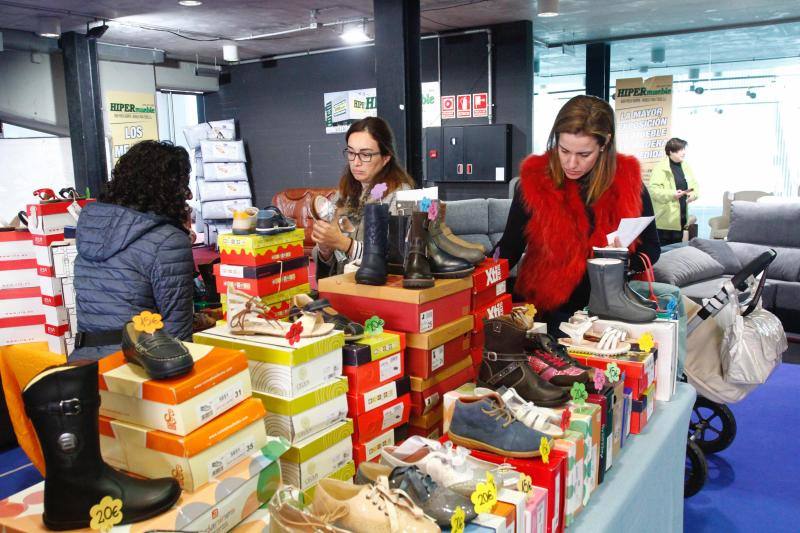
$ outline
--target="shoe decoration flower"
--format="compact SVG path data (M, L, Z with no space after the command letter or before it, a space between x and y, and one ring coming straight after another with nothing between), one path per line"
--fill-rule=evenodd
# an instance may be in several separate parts
M525 312L526 316L532 321L533 321L537 311L536 307L532 304L530 303L526 303L528 304L525 304L526 311Z
M365 332L369 335L378 335L383 333L384 320L377 316L372 316L371 318L367 319L364 325Z
M298 321L292 324L288 331L285 335L285 338L289 341L289 345L292 346L300 340L300 336L303 331L303 325Z
M438 202L430 201L428 206L426 210L429 221L433 221L437 219L438 215Z
M123 505L120 499L108 495L103 497L99 503L91 507L89 514L91 518L90 527L92 530L104 532L110 531L114 525L119 524L123 518L122 507Z
M571 411L569 408L565 408L562 412L560 424L560 430L565 431L569 428L571 419Z
M648 333L644 333L643 335L639 337L638 342L641 351L646 352L650 352L653 348L655 343L652 334Z
M465 513L462 507L458 505L451 516L450 522L451 528L451 533L463 533L465 525Z
M132 320L134 324L134 329L137 331L152 334L156 331L161 329L164 327L161 314L153 313L149 311L143 311L138 315L133 317Z
M586 390L585 384L577 382L573 384L573 385L570 391L570 394L574 403L578 405L583 405L588 397L588 394Z
M605 371L605 375L608 379L609 383L615 383L620 380L621 373L620 369L617 364L612 362L608 364Z
M491 512L497 502L497 489L492 474L488 472L486 474L486 481L478 483L475 490L471 495L470 499L474 506L475 512L479 514Z
M547 437L542 436L540 440L539 453L540 451L542 462L548 465L549 461L550 447L550 443Z
M599 371L595 371L594 374L593 381L594 389L599 392L603 388L606 383L606 377L604 373Z
M423 197L420 201L419 204L419 208L420 212L428 212L429 209L431 204L431 199L427 197Z
M381 201L388 188L387 183L379 183L375 185L371 188L370 195L372 199L377 201Z

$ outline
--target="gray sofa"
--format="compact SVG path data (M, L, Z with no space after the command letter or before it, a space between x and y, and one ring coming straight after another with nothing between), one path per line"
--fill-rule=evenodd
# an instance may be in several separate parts
M510 199L481 198L452 201L446 202L446 222L454 234L468 241L482 244L488 254L500 239L504 231L511 203Z
M702 239L693 239L688 246L664 252L655 267L656 280L680 286L683 294L697 301L712 296L720 289L724 279L728 278L765 250L772 247L777 253L777 257L768 270L763 296L763 305L780 317L787 331L800 332L800 203L759 203L734 201L731 207L731 219L727 241Z

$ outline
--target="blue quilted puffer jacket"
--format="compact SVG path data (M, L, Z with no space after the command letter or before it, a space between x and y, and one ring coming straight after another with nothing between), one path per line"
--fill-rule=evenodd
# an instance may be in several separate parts
M75 264L75 283L79 332L122 330L125 323L145 309L161 313L166 333L181 339L189 339L192 332L193 304L193 260L188 233L164 217L137 211L121 206L97 202L86 205L79 218L76 235L78 255ZM119 345L77 348L69 359L98 359L120 349Z

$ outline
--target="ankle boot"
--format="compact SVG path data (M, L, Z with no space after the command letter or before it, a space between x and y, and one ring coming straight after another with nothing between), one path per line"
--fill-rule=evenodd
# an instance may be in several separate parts
M403 288L414 289L428 288L434 286L434 280L426 253L426 242L424 226L427 213L417 212L409 217L411 221L408 235L406 253L404 265L404 271Z
M148 479L133 478L114 469L104 463L101 457L99 441L98 416L100 402L98 390L98 363L90 363L52 367L40 373L26 387L22 395L26 412L32 422L42 449L46 468L43 522L48 529L59 530L87 528L91 521L90 510L106 496L121 500L122 524L137 522L153 517L169 510L178 499L181 492L178 482L174 478Z
M386 283L387 271L386 261L387 257L389 212L387 204L366 204L363 222L365 230L364 246L361 264L355 275L356 282L360 284L375 285L382 285Z
M639 304L652 309L657 309L657 303L641 295L632 289L627 280L629 276L629 254L627 250L622 250L602 248L594 248L594 258L603 258L618 259L623 262L623 271L625 275L624 291L629 299Z
M452 232L445 222L444 207L444 203L439 201L439 209L437 218L429 223L428 229L431 239L439 249L454 257L462 259L474 265L481 263L486 258L483 246L479 244L475 245L471 243L466 243L470 246L464 246L465 241L454 236Z
M411 215L390 215L389 220L389 235L388 248L387 269L389 274L398 274L402 275L404 272L404 264L406 255L408 234L411 224Z
M483 358L477 382L479 386L494 389L504 386L508 388L514 388L521 397L528 401L532 401L536 406L551 407L561 405L568 401L569 397L566 391L544 380L531 368L526 349L533 347L527 336L527 330L523 324L509 315L484 321L485 339Z
M448 239L465 248L471 248L480 251L485 254L487 249L481 244L467 241L455 235L449 227L444 223L446 220L446 202L439 201L440 227Z
M474 270L474 266L465 260L447 253L437 246L427 229L429 220L425 219L425 238L427 245L427 254L432 272L434 277L447 279L468 277Z
M591 288L589 304L589 312L602 318L636 323L649 322L655 320L656 316L655 310L640 304L630 299L624 289L624 264L618 259L591 259L586 262Z

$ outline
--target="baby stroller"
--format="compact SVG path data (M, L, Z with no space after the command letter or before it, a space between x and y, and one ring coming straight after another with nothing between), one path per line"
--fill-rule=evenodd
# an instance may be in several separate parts
M733 442L737 431L734 415L725 404L739 402L768 378L771 373L781 362L781 355L787 348L787 340L780 321L771 313L761 308L760 300L765 278L764 272L776 256L775 250L768 250L750 262L702 306L690 301L686 302L687 310L687 351L684 377L698 392L688 431L684 497L690 497L700 491L706 480L708 469L705 454L719 452L725 449Z

